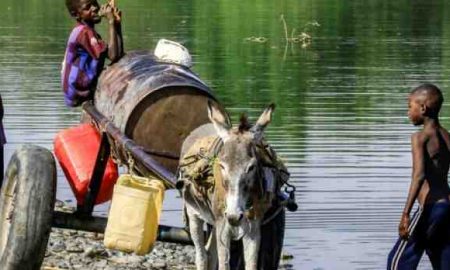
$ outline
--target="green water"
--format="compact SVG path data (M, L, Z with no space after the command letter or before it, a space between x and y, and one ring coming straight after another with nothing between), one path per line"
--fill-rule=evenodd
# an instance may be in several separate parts
M193 70L212 87L216 95L236 119L242 111L254 118L272 101L277 107L274 120L267 132L271 142L288 163L300 206L299 211L288 215L285 248L294 258L291 262L295 269L384 269L387 255L395 240L397 223L406 196L410 172L409 136L416 129L406 122L406 99L408 91L420 82L433 82L442 87L446 98L450 100L450 23L450 3L443 1L394 1L296 0L208 1L118 0L118 5L123 11L123 30L126 50L153 49L160 37L182 42L191 52L194 62ZM76 124L80 110L65 108L59 82L59 74L67 37L74 23L66 12L64 1L46 0L1 0L0 5L0 89L6 107L7 157L21 143L35 143L51 149L53 137L58 130ZM180 201L173 193L166 201L163 223L180 223ZM71 192L60 172L58 199L73 199ZM450 105L445 101L442 114L444 126L450 127ZM310 36L311 41L297 42L302 32ZM106 28L101 25L97 29L106 38ZM425 260L421 269L430 269L429 263ZM282 14L287 28L280 19Z

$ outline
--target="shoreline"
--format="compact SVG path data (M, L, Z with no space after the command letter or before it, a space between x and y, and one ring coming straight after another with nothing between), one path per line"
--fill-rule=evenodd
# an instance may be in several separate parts
M139 269L156 270L160 269L189 270L195 270L195 250L193 246L170 243L165 243L157 241L151 252L143 256L107 249L103 244L103 234L97 233L66 229L52 228L44 259L41 270L78 269L112 270L127 269ZM283 252L279 269L292 270L293 266L289 262L293 257ZM68 206L61 201L57 201L55 208L58 211L71 212L75 211L74 207Z
M165 243L157 241L151 252L145 255L140 255L107 249L102 242L105 234L68 229L52 228L41 270L72 269L96 269L100 270L131 269L195 269L195 252L193 246L169 243ZM55 210L66 212L75 212L75 207L66 205L63 201L57 201L55 205Z
M127 253L119 251L106 249L103 244L103 234L71 230L54 228L51 233L44 260L41 269L102 269L106 270L125 269L194 269L195 252L193 246L185 246L177 244L157 242L151 252L142 256Z

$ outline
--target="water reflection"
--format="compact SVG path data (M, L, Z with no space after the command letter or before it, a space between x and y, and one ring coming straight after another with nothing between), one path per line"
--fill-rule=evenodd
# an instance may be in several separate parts
M270 141L289 164L293 182L298 187L299 211L288 215L285 250L294 256L295 269L383 269L388 251L395 240L397 223L406 195L410 172L409 136L415 129L406 122L406 94L412 86L425 81L437 82L443 89L445 97L450 98L448 61L450 49L449 3L442 1L362 1L324 0L240 1L154 1L136 0L118 2L124 13L125 49L152 49L159 38L173 39L184 43L192 52L195 64L194 69L211 86L236 119L243 110L255 118L268 103L274 102L278 105L274 121L268 131ZM59 84L59 71L67 36L73 23L67 14L63 1L43 0L16 1L5 0L0 3L0 11L3 16L0 28L0 91L6 104L7 156L22 143L33 143L52 148L52 140L57 131L77 123L79 110L65 108ZM317 21L321 26L310 30L311 44L304 50L299 44L289 47L285 55L285 32L279 17L283 13L288 29L302 29L308 22ZM172 191L166 201L163 222L181 223L179 198ZM69 199L73 196L60 172L58 198ZM446 101L443 108L443 126L450 126L450 107ZM249 42L248 37L265 37L265 42ZM423 269L429 269L429 263L423 262Z

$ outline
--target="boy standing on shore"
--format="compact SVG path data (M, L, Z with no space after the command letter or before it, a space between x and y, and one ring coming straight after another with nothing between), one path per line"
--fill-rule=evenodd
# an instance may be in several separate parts
M112 1L100 7L97 0L66 0L66 5L68 10L72 17L76 19L76 24L69 37L61 73L62 77L62 85L64 93L66 105L72 107L81 105L81 103L87 100L92 99L99 74L103 68L106 57L115 63L123 54L123 47L121 29L121 12L115 6L114 2ZM94 28L95 24L101 23L101 16L105 16L108 20L109 30L109 40L108 45L104 42Z
M416 88L410 93L408 101L409 105L408 114L410 121L416 126L423 125L423 129L413 134L411 139L413 166L412 178L407 199L399 225L399 238L388 257L387 270L402 269L409 270L417 268L424 251L426 251L434 269L450 269L450 189L447 181L450 161L450 135L439 123L438 115L444 99L439 88L431 84L423 84ZM416 198L419 203L419 208L410 220L410 213Z
M4 112L1 95L0 96L0 175L0 189L2 186L4 175L4 145L6 142L6 137L4 132L3 123L3 118Z

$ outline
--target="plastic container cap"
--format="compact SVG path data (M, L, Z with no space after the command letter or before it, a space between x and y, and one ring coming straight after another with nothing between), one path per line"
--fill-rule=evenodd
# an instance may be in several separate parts
M154 55L160 60L164 62L174 63L188 67L192 67L192 60L191 56L186 48L180 44L176 42L164 39L160 39L158 42L156 47L154 51Z

